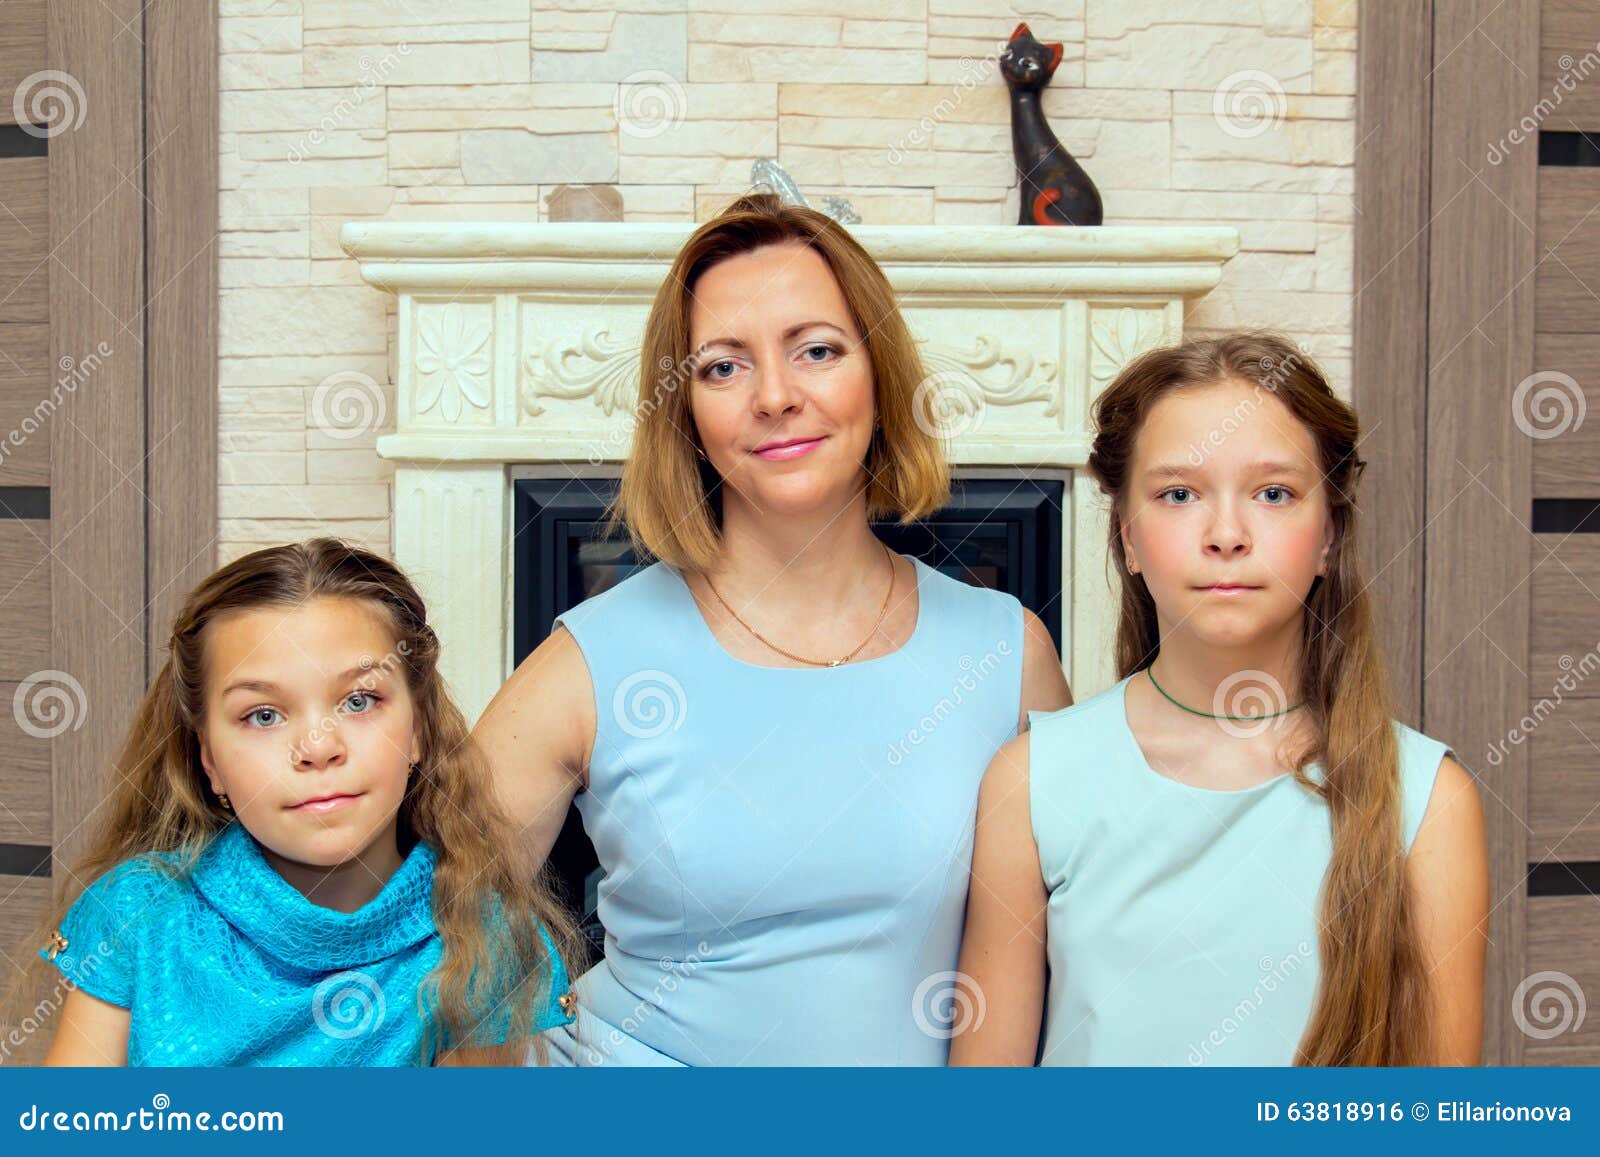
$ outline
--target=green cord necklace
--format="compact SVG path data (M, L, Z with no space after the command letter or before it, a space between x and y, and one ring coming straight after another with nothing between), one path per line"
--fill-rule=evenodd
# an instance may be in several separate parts
M1153 663L1144 669L1152 684L1170 703L1191 714L1208 718L1250 722L1277 717L1304 706L1304 701L1274 713L1252 716L1239 716L1223 714L1214 714L1196 710L1178 701L1163 689L1153 676Z

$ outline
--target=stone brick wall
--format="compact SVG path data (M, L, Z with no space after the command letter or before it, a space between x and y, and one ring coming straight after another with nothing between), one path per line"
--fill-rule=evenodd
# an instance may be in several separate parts
M1065 52L1043 105L1055 131L1100 186L1108 224L1226 223L1240 229L1242 247L1219 287L1190 310L1190 333L1247 325L1275 325L1303 342L1349 394L1356 0L1063 0L1015 7L995 0L568 0L221 0L220 562L264 545L326 532L390 551L390 470L375 450L376 435L393 428L393 298L367 287L338 244L339 226L356 219L544 219L548 194L560 184L615 184L628 221L702 221L748 185L752 158L775 155L813 200L829 192L849 197L868 223L1013 223L1018 215L1007 94L992 57L1019 20ZM364 375L385 389L387 421L353 439L315 419L319 385L335 375Z

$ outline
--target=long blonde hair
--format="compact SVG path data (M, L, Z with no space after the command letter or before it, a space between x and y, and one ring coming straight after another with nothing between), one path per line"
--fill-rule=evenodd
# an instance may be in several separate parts
M1334 394L1319 368L1295 345L1273 333L1251 331L1149 351L1128 364L1094 404L1095 438L1088 469L1112 502L1109 552L1122 581L1115 656L1120 678L1143 668L1157 656L1160 640L1154 601L1141 575L1129 573L1121 539L1135 440L1154 403L1173 391L1232 380L1272 393L1309 430L1315 441L1335 534L1325 573L1314 580L1302 616L1300 686L1315 738L1293 771L1298 783L1327 800L1334 843L1320 908L1321 987L1294 1062L1305 1065L1410 1065L1431 1063L1428 986L1414 906L1407 890L1401 832L1399 755L1387 682L1357 555L1355 486L1365 464L1357 455L1359 432L1356 413ZM1321 785L1307 775L1306 767L1319 758L1327 773Z
M948 504L951 480L944 448L928 418L918 421L918 406L931 406L922 359L898 308L894 292L878 264L845 228L817 210L782 203L773 193L743 195L693 233L680 250L654 300L644 332L634 439L606 531L625 525L636 553L682 567L707 569L721 553L720 478L707 460L699 459L689 395L692 372L689 318L695 284L708 269L729 258L772 245L801 244L815 251L831 269L871 362L880 427L875 431L866 456L868 519L894 515L907 524Z
M175 874L187 875L210 840L233 819L208 789L198 750L204 715L206 629L221 616L240 610L298 606L317 598L354 599L378 611L389 625L416 715L421 755L397 815L399 850L403 856L421 839L436 853L432 911L442 947L441 961L418 992L419 1010L434 1005L419 1063L443 1048L487 1048L487 1060L517 1064L534 1016L552 1000L553 963L537 928L541 923L571 969L582 963L582 949L574 927L496 797L490 770L438 670L439 640L428 624L423 600L403 571L379 555L327 537L255 551L217 570L193 591L176 617L165 660L137 709L115 769L90 848L73 870L74 880L92 881L123 861L150 852L175 852ZM36 953L83 888L61 899L25 949L25 962L8 995L0 1023L19 1024L53 969ZM510 1029L503 1047L491 1044L489 1022L500 1017L502 1002L510 1002ZM545 1042L534 1037L535 1054L542 1063L548 1056ZM502 909L504 921L484 921L490 906Z

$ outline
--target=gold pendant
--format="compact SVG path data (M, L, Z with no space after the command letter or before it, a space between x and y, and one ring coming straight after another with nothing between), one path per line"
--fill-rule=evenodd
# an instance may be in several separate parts
M55 960L58 954L68 948L70 942L57 930L52 933L48 947L48 959Z

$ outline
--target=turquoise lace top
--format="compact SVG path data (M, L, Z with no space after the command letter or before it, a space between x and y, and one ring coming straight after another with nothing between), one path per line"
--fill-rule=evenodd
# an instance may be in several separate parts
M419 841L376 898L349 914L314 904L280 876L237 820L212 838L187 877L175 877L158 862L175 863L177 853L150 853L125 861L91 884L70 909L54 941L40 950L77 988L131 1011L127 1064L139 1066L390 1066L433 1062L421 1055L432 1008L421 983L438 963L443 949L432 916L433 849ZM568 990L567 973L552 947L555 972L546 1007L533 1018L536 1032L570 1020L558 998ZM501 999L484 1013L502 1043L512 1015L509 1002Z

